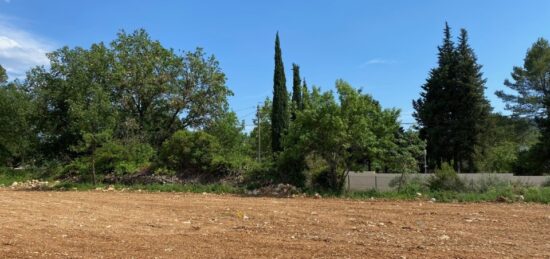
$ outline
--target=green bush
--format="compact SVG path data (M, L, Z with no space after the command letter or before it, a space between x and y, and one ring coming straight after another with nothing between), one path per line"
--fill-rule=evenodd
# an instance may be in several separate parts
M428 186L430 190L435 191L455 191L459 192L465 190L465 185L463 181L459 177L455 170L449 165L445 163L442 165L441 169L436 170L435 174L428 179Z
M190 132L181 130L176 132L167 140L163 144L159 155L159 159L163 166L178 173L213 173L219 170L225 166L225 161L219 152L221 148L217 139L209 134L201 131L195 132Z
M78 175L84 181L88 181L91 179L92 165L93 160L95 160L95 167L97 176L113 173L118 176L137 173L149 167L155 154L154 149L148 144L137 142L131 142L124 145L118 142L110 141L95 149L94 155L90 154L76 158L64 167L64 174L68 176L73 175Z
M243 180L245 185L247 189L254 189L274 184L279 182L279 174L270 160L266 162L260 163L255 164L254 167L249 170L244 174L244 178Z
M396 188L399 193L410 195L415 195L418 193L425 193L429 191L425 181L421 178L417 176L412 176L408 174L404 174L401 176L396 177L390 181L389 186L393 188Z

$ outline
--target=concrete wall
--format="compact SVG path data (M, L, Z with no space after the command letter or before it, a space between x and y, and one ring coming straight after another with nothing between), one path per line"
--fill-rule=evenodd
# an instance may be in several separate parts
M389 185L390 181L395 178L401 176L401 174L377 174L374 172L350 172L347 181L347 189L351 191L364 191L374 189L381 191L393 190ZM512 174L502 174L480 173L474 174L459 174L459 177L467 182L474 181L474 182L481 181L488 178L493 177L499 178L500 180L512 182L519 182L534 186L540 186L546 181L550 179L550 176L515 176ZM433 174L414 174L414 177L418 177L425 180Z

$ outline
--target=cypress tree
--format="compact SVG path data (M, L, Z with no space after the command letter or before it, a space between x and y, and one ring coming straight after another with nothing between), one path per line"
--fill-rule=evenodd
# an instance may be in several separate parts
M457 169L463 168L462 162L467 162L469 172L475 171L474 156L477 148L481 142L481 137L487 128L489 115L491 108L489 103L484 94L486 80L483 77L481 70L482 66L477 63L477 58L473 50L468 43L468 35L466 29L461 29L458 45L456 51L457 62L456 69L456 88L451 97L453 98L453 122L452 129L454 158Z
M293 107L292 116L292 120L294 120L296 116L295 114L296 114L295 110L301 109L302 105L302 89L299 67L297 64L293 64L293 69L292 67L293 73L293 86L292 99Z
M475 153L480 144L480 137L486 129L488 118L491 108L484 94L486 80L481 72L481 65L477 64L477 59L472 49L469 45L467 31L462 29L456 47L452 39L449 25L445 24L443 44L438 49L438 66L430 71L429 77L423 87L420 99L413 101L413 106L416 110L414 115L420 127L420 137L427 141L428 160L431 168L440 167L443 162L451 163L456 170L460 171L464 168L462 163L467 162L468 171L475 171L474 158Z
M306 80L304 77L302 81L303 82L301 92L302 95L301 98L302 99L301 102L300 110L304 110L306 108L307 104L309 101L309 92L307 86Z
M288 96L286 86L286 81L280 45L279 36L277 32L275 42L275 60L274 77L273 102L271 118L272 124L272 152L277 152L282 151L282 137L289 125L288 110Z
M415 110L413 115L417 121L420 128L420 137L427 142L427 148L428 161L430 168L440 167L443 162L452 162L451 139L449 136L449 131L452 118L452 114L450 105L452 97L449 94L454 87L454 72L456 65L456 55L454 43L452 40L450 28L446 22L444 32L444 37L442 45L438 47L438 66L432 69L426 82L422 87L421 97L417 100L413 101L413 106Z

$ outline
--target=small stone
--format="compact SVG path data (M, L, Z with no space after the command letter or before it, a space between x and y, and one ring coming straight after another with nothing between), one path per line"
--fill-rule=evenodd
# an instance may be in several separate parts
M439 240L448 240L451 238L447 235L443 235L439 237Z

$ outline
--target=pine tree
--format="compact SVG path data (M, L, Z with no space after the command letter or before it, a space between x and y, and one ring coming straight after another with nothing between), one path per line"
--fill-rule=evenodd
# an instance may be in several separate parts
M442 45L438 47L438 66L432 69L428 78L422 88L421 98L412 102L415 109L414 115L419 125L421 138L427 142L427 150L428 160L430 168L440 167L443 162L451 162L452 158L451 146L449 135L449 128L451 121L451 116L449 90L453 89L454 79L453 73L456 65L456 56L454 42L452 41L450 28L446 22L444 32L444 37Z
M289 125L288 106L288 95L286 87L286 81L280 45L279 36L277 32L275 43L275 60L274 79L273 104L271 117L272 125L272 149L274 153L277 152L282 151L282 137Z
M302 88L299 67L297 64L293 64L293 69L292 67L293 73L293 84L292 101L293 107L292 116L292 120L294 120L296 116L296 114L295 110L301 109L302 105Z
M475 171L474 156L477 148L480 144L480 138L486 128L488 118L491 108L484 94L486 80L481 72L481 65L477 64L477 59L472 49L469 45L467 31L462 28L457 47L452 40L450 29L447 23L445 27L443 44L438 48L438 67L434 68L422 89L421 98L412 102L416 111L414 115L421 127L420 132L422 138L427 141L428 156L431 168L440 167L443 162L452 163L455 169L461 171L464 167L463 162L467 163L469 171Z
M484 95L485 85L485 80L481 71L482 66L477 63L477 59L473 49L469 46L468 39L468 35L466 29L461 29L458 45L456 51L457 62L456 71L456 88L451 97L453 97L453 116L452 135L454 139L453 153L456 166L459 170L463 167L462 162L467 162L469 172L475 171L474 156L476 151L476 147L480 145L481 141L481 136L485 131L487 127L489 114L491 110L490 104Z

